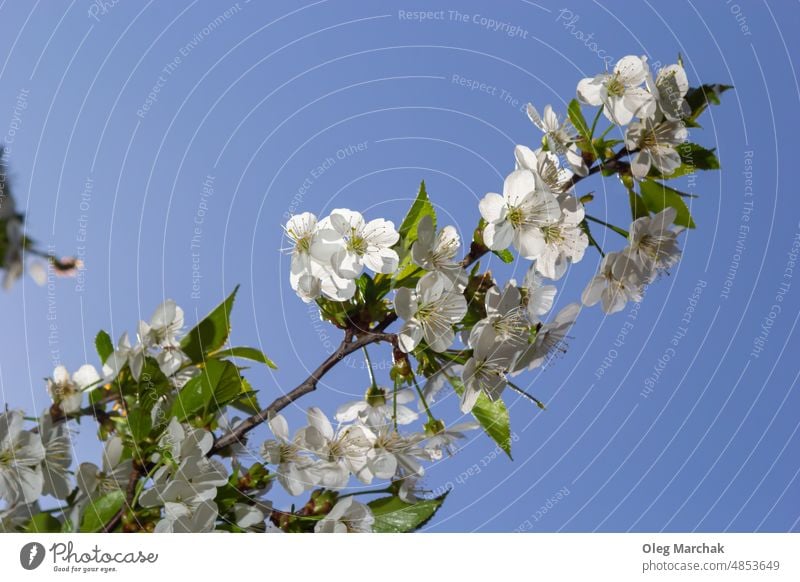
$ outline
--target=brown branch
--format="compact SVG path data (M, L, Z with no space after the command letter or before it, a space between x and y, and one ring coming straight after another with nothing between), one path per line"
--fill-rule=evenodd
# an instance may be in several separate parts
M394 334L383 334L383 329L396 319L396 314L390 314L372 331L368 331L362 334L356 335L351 330L347 330L344 339L335 351L326 358L318 368L294 389L275 400L264 409L246 419L232 430L217 439L208 454L212 455L219 452L226 447L239 442L251 430L260 424L268 420L274 415L301 397L315 390L320 379L343 359L347 356L367 345L383 341L393 342Z

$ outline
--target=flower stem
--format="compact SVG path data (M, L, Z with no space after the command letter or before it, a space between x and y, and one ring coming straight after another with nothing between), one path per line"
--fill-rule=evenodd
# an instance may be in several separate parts
M362 347L370 379L372 389L377 389L378 387L374 373L372 365L366 346Z
M544 410L546 409L545 405L538 399L527 392L506 378L506 382L510 388L519 394L533 402L541 409Z
M629 235L628 231L599 219L590 215L586 214L585 219L602 225L608 228L627 239Z
M418 383L415 375L412 376L415 387L422 402L429 421L435 421L436 419L432 414L423 392L420 387Z
M393 409L392 418L395 432L398 432L397 411L397 399L398 389L400 381L399 378L395 378L394 382L393 397Z

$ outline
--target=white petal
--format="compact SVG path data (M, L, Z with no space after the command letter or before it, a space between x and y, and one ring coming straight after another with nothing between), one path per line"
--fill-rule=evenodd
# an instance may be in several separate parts
M505 199L500 195L496 193L489 193L479 202L479 209L482 216L487 222L492 223L505 219L506 209Z

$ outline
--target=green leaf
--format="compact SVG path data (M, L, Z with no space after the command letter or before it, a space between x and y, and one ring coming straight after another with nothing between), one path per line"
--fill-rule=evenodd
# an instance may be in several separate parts
M568 116L573 125L580 135L589 141L591 139L589 127L582 113L580 104L577 99L572 99L569 104L567 110Z
M128 411L127 421L130 432L135 442L140 442L147 438L152 428L152 419L149 411L140 407L136 407Z
M215 391L227 369L227 366L234 366L228 362L224 362L214 359L209 359L199 375L189 380L179 393L171 408L171 415L182 421L196 413L207 408L213 399Z
M249 347L232 347L218 351L212 355L216 358L238 358L252 360L264 364L273 369L278 369L274 362L270 359L261 351L255 348Z
M676 225L692 228L696 226L692 218L689 210L683 199L686 195L663 184L650 180L645 180L640 183L640 190L643 200L650 212L657 213L668 207L676 208L677 214L675 220Z
M514 257L512 253L507 249L497 251L492 251L495 255L499 257L504 263L510 263L514 262Z
M481 392L472 411L473 415L489 437L511 458L511 437L509 413L502 399L490 400L487 395ZM449 381L458 395L461 396L464 390L464 385L458 377L446 374Z
M706 84L699 87L690 88L685 97L687 103L691 112L687 119L690 125L696 125L696 120L705 110L709 104L720 105L720 95L728 90L733 89L733 86L721 84Z
M229 402L235 399L244 392L252 392L252 389L245 379L240 375L239 370L236 366L229 362L224 362L225 367L214 390L213 400L207 408L220 408Z
M436 215L435 210L429 199L424 182L422 180L417 196L415 200L401 224L399 229L401 250L407 253L411 246L417 239L417 231L420 220L425 216L430 216L433 222L434 230L436 227Z
M62 526L61 522L50 513L41 513L34 515L24 528L24 531L28 533L57 533L61 531Z
M107 360L115 350L112 339L106 331L100 330L95 339L95 346L99 357L102 363L105 364Z
M416 531L428 523L442 504L447 495L447 493L433 499L419 501L413 504L409 504L394 496L387 497L371 500L368 504L375 518L373 530L378 533L406 533Z
M714 149L709 150L699 145L692 143L685 143L678 146L677 150L681 158L683 164L697 170L716 170L720 169L720 164Z
M261 410L261 406L260 406L256 396L257 392L253 390L243 392L235 399L228 403L229 405L248 414L255 414Z
M230 314L239 286L237 285L229 296L210 313L181 340L181 348L191 359L195 364L203 361L206 354L216 351L224 345L230 332Z
M98 532L113 518L122 507L125 500L125 493L120 490L116 490L93 500L87 505L83 512L80 527L80 532L84 533L89 532Z

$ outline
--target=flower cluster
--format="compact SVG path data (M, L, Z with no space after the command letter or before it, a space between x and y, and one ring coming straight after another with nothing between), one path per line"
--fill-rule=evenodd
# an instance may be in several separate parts
M545 410L544 403L519 385L519 375L547 364L566 351L566 340L584 306L601 305L606 314L620 311L680 260L679 234L694 224L682 193L661 182L696 170L720 167L713 151L688 143L695 160L687 160L683 147L696 118L729 87L711 84L691 89L680 62L652 74L645 57L627 56L611 71L581 81L563 119L548 104L541 113L528 104L528 119L544 134L538 146L516 145L501 193L489 192L478 202L479 225L465 243L454 225L440 225L424 184L400 226L380 217L368 221L358 212L339 207L320 219L309 211L290 217L284 229L291 246L290 286L303 301L317 304L320 317L344 331L341 345L307 378L265 406L244 374L253 362L276 368L259 348L228 345L235 290L191 330L184 332L184 311L172 300L163 301L148 321L138 322L135 342L124 332L116 343L102 330L95 340L101 371L87 363L72 373L59 365L45 384L53 404L36 419L12 409L0 415L0 531L312 532L416 531L431 519L446 497L421 495L428 465L454 453L468 431L480 428L511 456L510 416L504 400L510 390ZM308 407L306 424L292 433L281 411L316 388L324 373L362 349L370 381L363 398L340 405L331 420L319 407ZM579 194L578 183L594 174L618 177L631 203L631 224L625 229L590 215L594 194ZM0 253L8 281L20 276L31 243L25 237L3 174L0 183ZM104 445L100 464L83 462L73 467L71 432L82 415L95 418ZM582 291L581 302L559 301L568 292L566 271L585 258L591 245L601 255L599 269ZM381 387L366 348L384 343L391 350L390 388ZM281 512L266 497L275 481L291 496L309 495L305 504ZM589 225L601 225L626 238L622 249L604 252ZM440 396L449 386L460 403L456 415L470 415L475 420L442 420ZM484 258L496 258L519 267L523 279L497 280ZM266 421L273 435L256 451L246 448L248 433ZM62 500L59 507L42 511L39 505L42 495ZM379 488L358 490L359 501L345 489L355 483ZM591 125L583 116L582 105L596 108ZM58 270L70 265L43 254ZM612 129L620 130L620 140L606 137ZM596 135L603 115L610 124Z
M355 292L355 281L366 267L377 273L391 274L396 271L399 259L397 253L391 248L400 238L391 221L377 219L367 222L361 214L347 209L334 209L330 215L319 221L314 214L306 212L292 217L286 224L286 234L292 242L291 270L290 281L292 287L304 301L311 301L322 295L336 301L345 301L351 298Z
M278 481L288 493L295 496L320 486L328 490L341 490L354 478L364 484L372 484L375 479L400 483L400 498L407 502L414 502L414 483L426 473L422 463L441 459L445 451L450 451L457 440L464 437L463 431L479 428L476 423L463 423L447 429L441 426L426 426L424 431L401 434L396 426L392 425L394 403L382 388L373 388L368 391L365 399L344 404L337 410L335 427L321 409L312 406L307 413L308 424L291 435L286 419L279 413L268 422L275 438L264 442L261 448L262 457L267 464L274 466ZM418 415L406 405L413 401L413 393L406 388L394 396L398 410L397 425L407 425L415 421ZM319 522L316 531L326 531L325 522ZM369 508L364 509L358 504L359 511L369 516Z

